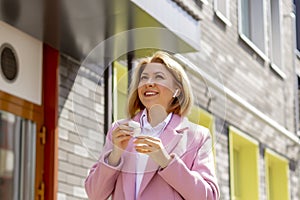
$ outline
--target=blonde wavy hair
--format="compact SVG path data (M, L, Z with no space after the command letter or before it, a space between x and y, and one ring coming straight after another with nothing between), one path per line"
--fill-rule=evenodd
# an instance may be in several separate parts
M150 63L160 63L164 65L168 71L172 74L177 85L180 89L180 93L173 101L171 105L167 111L168 113L172 112L181 116L186 116L189 112L193 104L193 95L191 89L190 83L186 73L181 65L173 59L171 55L163 51L159 51L155 53L150 57L147 57L142 59L134 70L134 71L129 91L128 105L127 108L128 108L127 113L130 118L134 117L137 113L145 108L145 107L142 103L139 98L137 88L138 90L138 85L140 81L140 77L146 65Z

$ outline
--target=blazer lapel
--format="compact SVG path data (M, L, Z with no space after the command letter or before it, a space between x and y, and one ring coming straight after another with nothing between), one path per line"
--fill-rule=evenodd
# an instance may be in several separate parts
M130 199L135 199L135 182L136 162L136 153L133 147L133 145L132 140L131 140L126 151L123 155L124 165L123 163L122 172L123 186L124 196L125 194L125 199L132 200Z
M172 118L170 122L166 127L162 134L161 134L160 138L164 146L169 154L173 152L177 154L178 156L182 156L180 155L185 152L186 146L186 142L184 141L187 141L186 132L187 127L183 127L181 123L182 122L182 118L180 116L173 114ZM138 196L140 195L149 183L155 174L156 174L159 167L151 158L149 158L146 167L145 172L143 178Z

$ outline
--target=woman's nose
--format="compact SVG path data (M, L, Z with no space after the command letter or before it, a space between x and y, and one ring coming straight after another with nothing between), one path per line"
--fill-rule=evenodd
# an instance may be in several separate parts
M152 87L153 87L155 83L152 78L149 78L146 83L147 86Z

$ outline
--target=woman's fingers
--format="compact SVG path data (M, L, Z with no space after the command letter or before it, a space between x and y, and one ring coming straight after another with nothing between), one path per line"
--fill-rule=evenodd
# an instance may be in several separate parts
M117 146L118 147L123 150L126 149L127 146L129 141L132 137L133 133L133 129L126 124L119 124L112 133L112 140L113 144Z
M171 157L164 147L160 139L158 138L153 137L149 136L139 136L134 140L135 148L137 152L146 154L150 156L157 164L163 168L165 168L171 161Z
M147 139L152 141L161 142L160 138L153 137L149 136L142 135L140 136L139 136L135 139Z
M120 124L118 128L121 130L133 131L134 129L132 127L128 126L128 123L124 123L126 124Z
M161 140L157 138L146 136L142 136L135 139L134 144L136 144L135 149L139 152L144 153L148 153L156 151L161 149L162 143L161 145Z
M115 139L115 143L120 143L124 141L132 139L131 138L131 136L129 135L126 135L118 137Z
M160 147L161 141L160 139L151 137L138 137L134 142L135 144L139 144L140 143L144 144L158 148Z
M113 134L112 132L113 137L119 137L125 135L132 135L133 133L133 128L129 127L128 124L120 124L113 132Z
M139 145L135 146L136 151L140 153L151 153L153 151L152 147L145 145Z
M123 131L119 131L114 134L114 137L118 138L117 137L127 136L131 136L133 132L131 131L121 130Z
M156 148L154 148L153 144L145 141L144 139L140 139L139 141L134 141L136 151L140 153L149 153L154 152Z

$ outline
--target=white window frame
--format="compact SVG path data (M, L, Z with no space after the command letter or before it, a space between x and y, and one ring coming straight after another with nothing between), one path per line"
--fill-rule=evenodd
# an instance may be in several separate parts
M270 46L271 58L270 65L273 70L282 78L285 80L286 76L282 69L283 65L283 58L281 49L282 49L283 44L281 35L282 31L281 32L282 28L281 7L281 0L269 0L270 22ZM273 2L276 1L278 2Z
M294 12L292 13L296 16L291 17L293 18L294 28L295 28L294 32L295 36L294 37L296 38L294 38L296 54L299 59L300 59L300 46L298 46L298 40L300 40L300 37L298 37L297 31L300 30L300 27L297 26L297 21L299 21L300 19L300 13L297 13L297 4L299 7L299 3L296 2L298 1L294 1L293 4L294 8Z
M258 0L249 0L253 5L255 1L263 4L260 6L256 6L261 9L262 9L262 12L260 16L257 14L254 16L260 18L261 21L262 19L262 27L258 30L262 29L263 32L262 33L263 38L260 40L264 40L262 42L262 48L264 49L261 49L257 46L253 40L243 33L242 26L243 28L242 10L241 5L242 7L242 2L240 2L244 0L238 0L238 12L239 30L239 34L240 38L256 52L261 58L267 62L269 62L270 61L268 57L265 52L267 52L266 49L266 41L265 22L266 21L265 19L266 15L264 13L265 9L265 5L264 1ZM253 20L253 19L251 20L256 22L260 20ZM252 32L252 33L257 32L257 30L253 31ZM258 23L253 23L252 26L255 26L253 25ZM251 13L249 16L251 17Z
M217 17L219 17L219 19L223 21L227 26L231 26L232 25L230 21L230 0L215 0L214 3L214 10ZM221 11L225 9L220 9L220 7L218 3L220 1L226 1L225 6L226 6L225 11L226 9L226 13L224 13Z
M300 81L300 73L298 72L296 72L297 84L295 92L295 101L294 99L295 103L296 117L296 132L298 137L300 137L300 128L299 124L300 120L300 105L299 107L300 99L300 87L299 89Z

